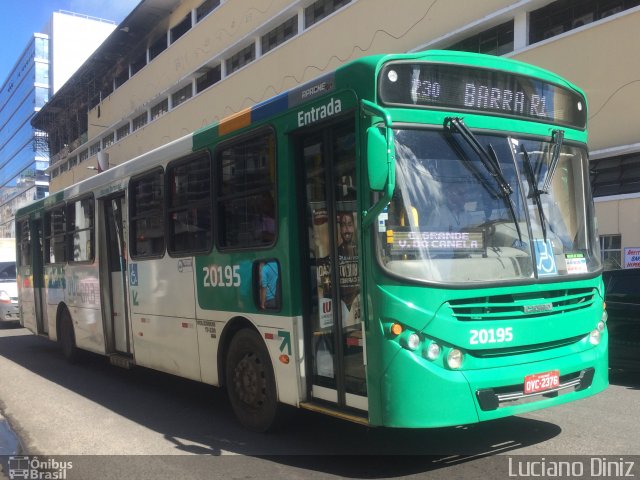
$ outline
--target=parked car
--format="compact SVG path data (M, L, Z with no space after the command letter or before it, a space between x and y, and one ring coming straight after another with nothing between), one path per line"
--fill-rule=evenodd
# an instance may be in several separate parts
M607 305L609 338L609 362L611 367L627 369L640 369L640 268L605 271L603 275L605 287L605 300Z
M16 278L16 262L0 262L0 322L18 322L20 318L19 315L19 308L17 287Z

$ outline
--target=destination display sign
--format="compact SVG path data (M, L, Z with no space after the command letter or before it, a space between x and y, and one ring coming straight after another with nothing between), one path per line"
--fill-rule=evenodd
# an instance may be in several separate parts
M415 253L426 250L441 251L450 251L470 253L485 252L484 235L482 231L449 232L447 231L414 231L406 229L406 227L398 227L395 229L387 231L387 242L390 248L390 254L404 254Z
M534 78L502 71L457 65L421 63L392 62L386 65L381 72L379 80L379 94L381 102L387 105L408 106L454 110L472 111L553 123L581 129L586 128L586 103L581 95L570 89Z

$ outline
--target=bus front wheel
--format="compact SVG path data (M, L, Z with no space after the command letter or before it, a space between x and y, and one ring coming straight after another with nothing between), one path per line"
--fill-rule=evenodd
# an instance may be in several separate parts
M60 325L60 343L62 350L64 356L69 363L75 363L78 358L79 352L75 342L75 336L71 317L67 309L65 309L61 312Z
M261 337L254 329L243 329L236 333L231 341L227 355L225 368L227 393L234 412L241 424L252 431L265 432L274 426L278 408L275 376L268 352Z

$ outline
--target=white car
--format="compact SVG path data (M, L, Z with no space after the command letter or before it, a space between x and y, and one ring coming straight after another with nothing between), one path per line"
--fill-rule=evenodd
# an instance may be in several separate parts
M17 322L20 320L16 277L16 266L15 262L0 262L0 322Z

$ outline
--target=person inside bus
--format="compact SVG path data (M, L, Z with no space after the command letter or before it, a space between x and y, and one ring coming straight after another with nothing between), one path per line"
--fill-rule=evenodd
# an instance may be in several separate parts
M458 231L477 223L471 213L466 207L470 200L469 195L475 185L459 182L447 184L442 184L442 191L441 201L437 203L427 215L426 225L428 229L435 231Z
M279 269L277 261L271 260L266 262L262 262L259 267L260 279L260 309L265 310L273 310L279 308L278 295L278 289Z

